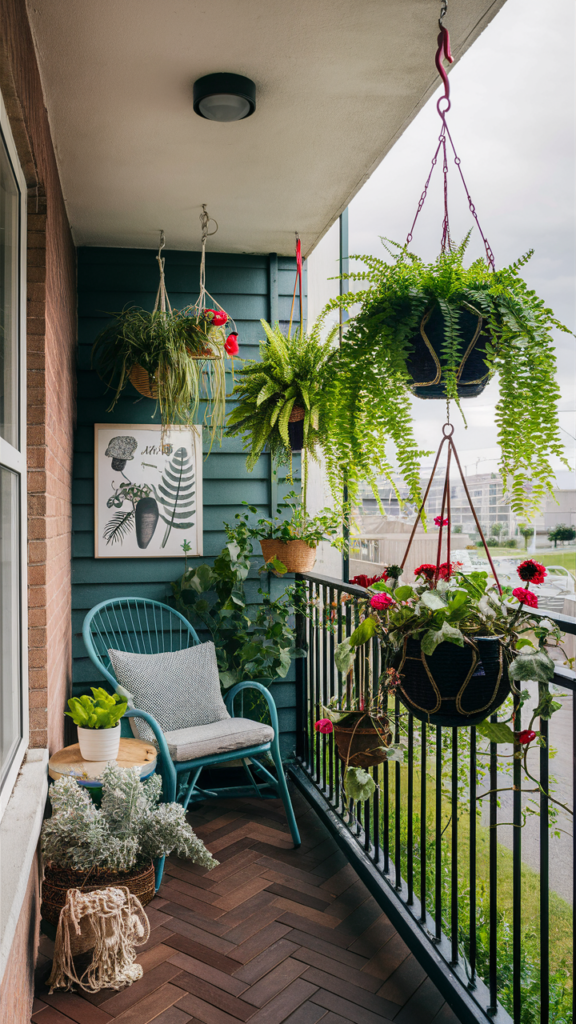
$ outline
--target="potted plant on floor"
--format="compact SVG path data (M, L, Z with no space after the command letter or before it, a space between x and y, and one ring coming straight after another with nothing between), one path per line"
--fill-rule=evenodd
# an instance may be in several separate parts
M320 318L308 333L299 330L293 337L285 335L277 325L273 327L263 320L261 321L266 337L260 348L260 361L248 361L238 372L238 381L231 395L238 403L227 419L227 436L243 436L249 452L247 459L247 467L251 472L266 446L277 464L291 464L292 452L302 451L304 462L304 491L306 487L307 464L309 457L315 458L324 434L322 394L326 373L334 352L333 343L337 328L328 333L326 339L321 338L323 322Z
M175 803L159 805L162 786L161 776L157 774L140 783L138 769L121 769L109 763L102 775L102 805L97 808L86 791L72 777L64 776L50 787L51 816L42 826L42 848L45 870L42 892L42 918L56 925L69 888L75 888L85 892L110 887L126 886L145 905L154 897L154 871L152 860L173 853L209 869L217 863L187 823L183 807Z
M116 694L110 694L101 687L91 687L93 696L86 695L69 698L68 703L69 711L64 713L72 719L77 728L80 753L86 761L112 761L118 756L121 730L120 720L127 708L127 699Z
M538 563L528 560L518 567L518 575L527 587L503 588L501 595L495 586L489 586L487 572L461 573L456 564L422 565L415 570L415 584L395 587L384 581L374 583L368 590L361 626L338 648L339 660L353 659L356 649L376 637L380 643L384 671L394 670L399 676L397 691L401 702L417 718L428 723L447 726L475 725L483 722L500 706L517 683L532 679L544 684L553 679L554 663L546 651L546 645L560 646L561 631L551 622L531 613L530 608L537 608L537 597L529 588L531 583L540 583L546 571Z

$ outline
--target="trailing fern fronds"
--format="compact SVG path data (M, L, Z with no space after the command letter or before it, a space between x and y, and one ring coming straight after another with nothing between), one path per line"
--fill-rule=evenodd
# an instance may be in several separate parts
M328 386L324 389L323 403L329 474L333 488L347 471L351 499L361 479L374 483L377 475L392 476L387 445L394 444L398 463L413 500L418 501L420 452L412 434L411 389L414 383L406 365L411 353L411 341L419 332L423 316L439 309L443 323L443 340L438 353L446 396L459 404L457 376L462 355L462 314L482 317L482 355L488 375L498 374L500 393L495 415L501 452L500 468L513 511L525 521L536 516L546 495L552 492L554 458L567 464L560 436L557 409L559 395L552 328L570 333L519 276L531 256L531 251L505 269L493 273L484 258L463 265L469 236L428 265L404 246L382 240L392 262L372 256L357 257L368 269L345 276L364 288L332 299L323 313L360 304L360 311L347 322L344 343L331 360Z

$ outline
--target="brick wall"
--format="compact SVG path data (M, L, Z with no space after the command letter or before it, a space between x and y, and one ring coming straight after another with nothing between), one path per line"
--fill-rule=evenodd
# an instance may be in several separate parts
M32 38L23 0L0 0L0 84L28 187L27 386L28 418L28 502L30 745L55 750L64 745L64 708L71 681L71 500L74 416L75 412L76 280L76 259L58 174Z

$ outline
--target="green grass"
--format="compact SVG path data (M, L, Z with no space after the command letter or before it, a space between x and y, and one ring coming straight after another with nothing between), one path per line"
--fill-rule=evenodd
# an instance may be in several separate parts
M576 573L576 551L561 551L560 549L548 551L545 553L541 552L531 553L517 548L515 549L494 547L490 547L490 553L492 557L517 557L519 561L529 558L533 558L545 566L550 565L558 565L566 568L573 573ZM486 555L483 549L476 548L476 554L487 561Z

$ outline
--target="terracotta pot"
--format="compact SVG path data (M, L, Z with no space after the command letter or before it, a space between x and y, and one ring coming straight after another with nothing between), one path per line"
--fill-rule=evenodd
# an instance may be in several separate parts
M45 866L42 894L41 913L43 919L57 926L61 910L65 905L68 890L74 888L87 892L110 887L126 886L131 893L138 897L143 906L153 899L155 891L155 878L153 865L151 861L145 868L141 867L131 872L116 872L101 868L95 868L90 871L77 871L50 863Z
M483 721L501 705L510 692L507 663L498 637L475 637L468 638L463 648L447 642L441 642L432 655L424 656L418 639L407 638L397 660L396 666L401 678L398 694L403 704L420 721L443 726L471 726Z
M316 549L311 547L301 540L295 540L286 542L276 539L260 540L261 550L266 562L275 557L285 565L288 572L293 573L303 573L311 571L316 561Z
M413 380L411 389L418 397L426 399L446 399L445 385L441 380L441 364L440 359L441 349L444 342L444 321L440 308L436 306L424 314L420 326L419 334L413 336L409 342L410 353L406 360L406 366ZM457 390L460 398L475 397L483 391L489 380L489 371L483 357L485 353L484 347L488 332L483 326L484 319L461 309L459 319L462 340L459 345L461 362L458 371L458 383Z
M85 760L103 762L115 760L118 755L121 731L120 721L116 726L111 728L94 729L77 727L79 747L81 755Z
M367 768L381 764L387 759L386 753L381 749L383 745L387 747L392 744L392 736L387 718L380 723L380 733L370 719L366 716L357 727L334 724L334 735L340 759L351 767Z

